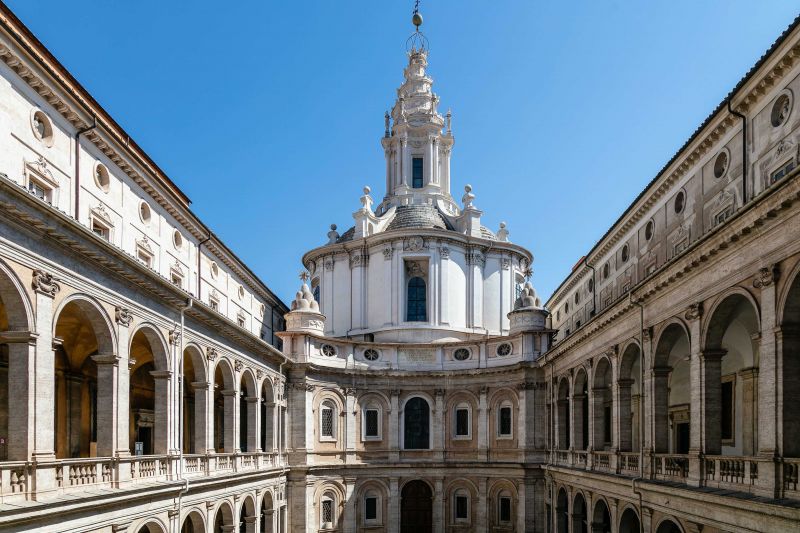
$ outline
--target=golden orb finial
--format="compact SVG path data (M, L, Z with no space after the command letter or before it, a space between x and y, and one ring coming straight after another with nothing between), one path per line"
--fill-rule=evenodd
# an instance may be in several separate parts
M419 12L415 11L412 16L412 22L416 27L417 31L419 31L419 27L423 22L423 18Z

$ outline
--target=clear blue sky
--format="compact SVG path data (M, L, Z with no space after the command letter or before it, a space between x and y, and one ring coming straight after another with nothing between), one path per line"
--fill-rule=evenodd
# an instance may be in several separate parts
M190 197L195 211L280 296L287 301L296 290L303 251L324 243L330 222L349 228L362 186L369 183L377 199L384 194L384 162L380 143L384 111L392 105L405 63L405 40L411 33L411 0L313 1L82 1L6 0L7 4ZM582 2L423 0L424 30L431 43L430 68L443 109L452 108L456 144L453 155L454 194L460 199L464 183L472 184L487 227L493 229L506 220L513 241L531 249L535 257L533 282L545 298L794 18L798 7L794 1L586 1Z

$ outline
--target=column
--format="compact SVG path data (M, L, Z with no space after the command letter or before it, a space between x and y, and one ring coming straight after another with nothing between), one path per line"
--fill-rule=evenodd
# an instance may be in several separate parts
M584 394L575 394L573 393L571 397L571 406L570 413L571 421L570 428L571 432L570 441L570 447L574 450L578 450L582 449L582 433L585 429L583 426L583 404Z
M60 288L51 275L36 269L33 274L32 285L35 293L36 317L36 330L38 335L36 340L33 378L30 382L33 386L30 391L34 393L34 420L38 422L33 424L34 438L32 460L47 460L55 458L54 423L55 399L52 393L55 376L55 356L53 348L53 300ZM54 470L52 479L43 480L37 471L37 491L42 489L41 483L48 487L55 483Z
M752 453L770 461L760 461L758 485L774 491L776 484L775 457L779 448L778 439L781 431L786 435L794 434L793 427L776 414L787 411L782 401L789 395L779 396L780 391L796 389L796 384L785 382L783 377L794 374L785 370L790 362L785 360L780 356L779 343L783 345L782 354L789 353L796 357L792 350L787 350L787 345L795 344L789 340L790 335L782 335L776 326L778 319L776 315L777 309L775 280L778 274L777 265L766 268L761 268L753 283L754 287L761 290L760 340L758 338L758 362L757 375L753 379L753 396L757 403L752 409L753 427L757 428L755 439L755 446ZM778 427L777 420L783 421L783 428Z
M634 381L631 379L619 379L616 384L617 394L617 398L615 403L616 409L615 417L619 420L615 427L619 433L616 439L619 451L631 452L633 448L632 437L632 406L631 389Z
M435 183L434 168L434 161L435 141L433 137L429 135L426 146L425 163L425 178L424 185L427 185Z
M198 448L198 453L206 453L211 454L216 452L215 434L216 430L215 423L214 385L211 380L207 385L205 396L206 400L206 409L204 414L205 420L206 434L203 446ZM197 410L200 402L197 401L197 395L199 392L197 390L195 406Z
M743 445L742 454L745 456L751 456L755 455L759 431L759 422L758 413L756 410L756 400L758 396L758 380L759 372L757 368L742 369L739 374L742 384L742 413Z
M604 431L605 427L604 422L604 415L605 399L607 388L603 387L592 388L592 402L593 406L591 415L593 428L592 441L592 447L594 451L604 450L605 446Z
M717 455L721 453L721 366L722 357L726 354L725 350L704 350L702 354L701 362L702 366L703 410L702 427L705 445L702 451L708 455Z
M703 426L702 421L703 393L701 384L703 383L703 372L701 362L701 346L702 340L700 332L700 318L702 314L702 303L691 305L685 316L689 322L690 358L690 422L689 475L688 483L693 486L699 486L702 474L700 456L703 449L703 440L701 435ZM718 377L718 387L720 386Z
M346 396L345 413L345 440L346 460L350 462L355 460L355 453L357 436L356 433L356 406L355 389L347 387L344 391Z
M114 457L116 446L118 442L117 433L116 415L118 411L118 379L120 358L113 354L100 354L92 356L97 366L97 457Z
M116 374L117 382L116 392L117 398L117 407L115 419L117 428L116 432L115 455L121 457L126 457L130 455L130 370L135 362L130 357L130 342L129 337L130 327L133 317L127 309L117 308L116 312L117 334L118 344L117 349L118 357L118 366Z
M239 450L235 442L237 437L235 420L237 408L237 398L238 394L236 390L223 390L224 416L225 420L223 442L224 453L232 453Z
M260 431L259 426L260 415L259 410L259 397L245 397L246 407L246 411L248 420L247 429L247 450L250 452L260 452L261 448L259 440Z
M668 397L668 383L671 369L667 367L656 367L651 372L650 382L653 391L651 395L652 411L653 414L651 418L653 439L651 440L652 450L656 453L668 453L670 449L669 442Z
M245 516L244 519L245 525L242 532L240 527L240 533L257 533L258 523L256 516Z
M408 147L408 143L407 134L404 134L401 140L401 186L405 188L409 188L409 183L410 177L409 173L411 162L410 151Z
M479 395L478 418L478 458L484 460L488 460L488 425L489 410L487 397L488 387L480 387Z
M356 477L344 477L345 491L344 514L344 525L343 532L356 532L356 519L358 504L354 496L354 492L356 481Z
M14 332L7 331L0 334L0 342L7 343L9 360L8 377L8 397L9 401L8 418L8 450L7 455L9 461L29 461L34 451L35 433L35 415L34 411L36 406L35 387L35 364L37 335L26 331ZM12 398L14 409L10 408ZM53 420L52 416L45 420Z
M389 454L389 460L395 462L399 460L399 452L401 445L399 431L399 422L400 418L399 400L400 390L395 389L390 391L390 411L388 414L388 426L389 438L388 442Z
M435 404L431 427L432 435L432 447L436 460L443 460L444 415L444 389L437 389L435 392Z
M399 533L400 529L400 510L401 496L399 488L399 479L394 477L389 479L389 495L388 508L387 529L387 533Z
M433 525L444 525L445 510L444 512L445 502L443 496L443 478L436 478L434 481L434 489L432 509L433 519Z
M154 454L163 455L168 454L171 448L171 443L169 427L169 407L171 403L169 390L170 384L171 371L153 371L149 373L154 377L155 391L154 443Z
M518 447L521 452L522 457L524 462L529 444L528 435L528 426L529 428L528 413L527 398L529 394L527 391L530 385L530 382L522 382L518 389L518 421L516 431L518 438Z
M190 416L194 417L195 426L194 439L195 437L194 447L195 453L202 454L207 453L213 445L209 443L209 418L208 413L209 409L208 404L209 391L211 384L207 382L192 382L190 385L194 393L194 413L184 413L184 417Z
M491 522L489 519L489 509L487 509L487 480L484 476L478 479L478 493L477 512L472 515L476 517L476 527L475 531L486 531Z

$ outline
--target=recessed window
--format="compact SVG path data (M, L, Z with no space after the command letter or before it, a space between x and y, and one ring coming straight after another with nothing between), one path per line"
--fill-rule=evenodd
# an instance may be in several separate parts
M791 111L792 102L789 93L785 92L779 96L773 105L770 117L771 117L771 124L775 127L781 126L787 119Z
M336 356L336 348L332 345L328 344L324 344L321 348L321 354L327 357L332 357Z
M238 288L238 296L240 300L244 299L245 295L245 290L241 284Z
M497 347L496 354L499 356L506 356L512 353L512 345L509 343L502 343Z
M576 292L574 296L574 300L576 305L580 303L580 293L578 292Z
M726 174L728 168L729 158L727 151L722 150L717 156L714 163L713 171L715 178L720 178Z
M503 437L512 437L512 409L510 405L504 405L499 409L498 416L498 436Z
M213 297L209 297L209 307L213 310L215 311L219 311L219 300Z
M592 293L594 289L594 281L593 279L589 279L587 285L587 289L589 293Z
M423 188L423 158L416 157L412 159L412 188Z
M507 496L501 496L498 501L498 521L502 524L507 524L511 522L511 498Z
M150 223L152 216L152 212L150 206L146 202L142 201L139 206L139 213L141 221L146 224Z
M417 276L411 278L408 283L407 294L407 321L412 322L423 322L427 321L426 282L422 277Z
M404 449L429 449L430 445L429 439L430 423L430 411L429 406L426 400L420 397L415 397L408 400L405 405L403 411L404 441Z
M629 257L629 247L626 243L626 245L624 245L621 251L621 259L623 263L628 261Z
M458 406L455 411L455 437L470 437L470 409L466 406Z
M685 194L683 190L680 190L676 196L674 202L674 212L677 214L683 212L685 205Z
M364 412L363 422L364 426L364 438L367 439L376 440L380 439L380 411L376 408L366 408Z
M110 189L110 175L108 170L106 166L100 163L97 163L95 169L94 176L94 180L96 185L99 189L105 193L108 193Z
M335 433L335 416L334 418L335 408L331 402L327 401L322 404L320 412L320 434L323 439L327 439L329 440L334 439Z
M35 137L48 147L52 146L53 142L53 130L52 123L45 113L39 110L35 110L31 117L31 124L33 131Z
M178 287L183 287L183 276L179 273L177 271L173 270L170 274L171 282Z
M141 246L137 245L136 256L139 261L151 269L153 267L153 263L154 255L148 250Z
M454 501L454 520L463 522L469 520L469 498L465 490L459 490L455 492Z
M52 189L44 184L44 183L32 177L29 177L28 186L28 191L33 195L39 198L44 201L52 203Z
M364 500L364 520L370 522L374 522L378 520L378 497L373 493L367 493Z
M173 233L173 244L176 249L181 249L183 245L183 237L181 233L176 229Z
M217 264L217 263L212 261L210 269L212 278L217 280L219 273L219 268Z
M333 527L335 518L334 513L335 497L330 491L323 494L320 503L320 529L332 529Z
M649 241L651 240L654 234L654 224L653 220L649 220L651 221L648 221L645 227L645 238L648 242Z
M565 313L569 313L569 302L565 302L564 307L564 311Z
M722 377L721 390L721 433L720 435L723 445L734 446L735 436L735 375L731 375Z
M471 355L469 350L465 348L459 348L455 350L454 355L454 359L458 361L464 361L469 359Z
M97 235L106 240L110 240L110 228L105 224L96 218L92 218L91 229L93 233Z
M610 273L610 265L609 263L605 263L603 267L603 278L606 279L609 277Z
M365 360L372 361L376 361L379 359L380 355L378 351L374 349L370 348L365 350L363 355Z
M238 316L237 317L237 325L242 328L244 328L246 323L246 320L244 316L240 315Z
M788 162L772 173L770 177L770 182L771 184L781 179L791 172L797 166L793 158L792 160Z

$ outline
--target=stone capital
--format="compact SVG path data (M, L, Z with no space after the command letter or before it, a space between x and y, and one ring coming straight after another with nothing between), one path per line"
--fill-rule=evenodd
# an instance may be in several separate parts
M164 370L158 371L151 371L150 374L153 378L157 380L164 379L169 379L171 376L172 372L168 370Z
M91 356L91 357L94 362L98 365L109 365L118 366L121 357L115 354L99 354Z
M4 331L0 332L0 343L7 344L23 344L21 343L35 344L38 334L30 331L23 330L21 331Z
M717 360L721 360L726 354L728 350L722 349L708 349L702 351L701 354L702 359L709 361Z
M697 302L690 305L685 312L684 317L688 320L694 320L698 319L702 316L703 312L703 302Z
M779 274L779 269L778 264L770 265L772 266L760 268L753 281L753 287L760 289L771 286L774 282L778 280Z

